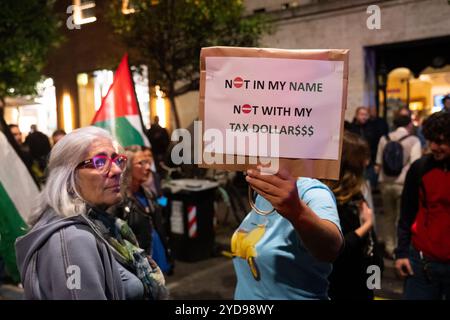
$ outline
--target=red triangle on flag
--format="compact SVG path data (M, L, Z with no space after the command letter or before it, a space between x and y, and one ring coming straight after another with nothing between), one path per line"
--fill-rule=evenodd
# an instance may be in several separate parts
M92 124L109 120L120 117L131 115L139 115L138 105L130 72L128 62L128 54L125 54L122 59L115 73L113 83L109 89L107 95L103 98L102 103L99 109L92 120Z

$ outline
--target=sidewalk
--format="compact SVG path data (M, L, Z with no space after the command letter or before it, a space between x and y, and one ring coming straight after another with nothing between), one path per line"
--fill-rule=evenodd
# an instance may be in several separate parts
M394 264L393 260L385 259L384 258L385 268L381 282L381 290L375 290L375 294L376 298L386 299L393 300L398 300L402 299L403 287L403 281L398 279L395 273Z
M398 279L396 275L394 264L393 260L385 258L384 261L385 268L381 282L381 290L375 290L375 295L380 298L384 299L388 299L397 300L402 298L403 288L403 280ZM379 240L380 238L380 234L382 234L384 226L383 219L383 209L381 195L379 192L372 192L373 200L376 223L376 231Z

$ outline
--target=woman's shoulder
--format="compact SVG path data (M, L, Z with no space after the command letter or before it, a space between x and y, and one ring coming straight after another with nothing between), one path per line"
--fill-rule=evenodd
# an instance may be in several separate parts
M88 241L94 239L94 237L90 227L86 222L81 215L66 217L59 215L52 209L46 209L31 229L23 238L34 243L46 241L55 238L61 238L61 235L64 234L64 241L81 240L85 239Z
M48 261L54 261L47 266L49 267L58 266L66 258L78 264L83 264L80 260L86 259L94 261L99 261L99 253L97 241L95 236L89 225L85 224L75 217L73 218L66 218L54 220L50 223L41 225L16 242L16 250L18 254L18 264L22 265L27 263L37 253L42 256L53 257Z
M298 189L299 195L303 200L307 194L309 195L312 193L308 191L310 191L333 195L330 189L323 183L320 180L312 178L306 178L302 177L302 178L297 179L297 187Z
M317 179L313 178L303 177L301 177L297 179L297 186L299 186L303 188L311 188L318 187L328 189L328 188L324 183Z
M89 225L83 224L79 223L81 224L74 224L67 226L63 228L62 229L64 233L64 237L67 242L76 241L76 242L91 243L95 243L96 241L96 237L93 230L92 229Z
M95 244L96 240L94 232L91 227L81 215L69 217L63 217L59 216L52 210L48 210L34 227L29 235L43 240L48 239L48 242L72 243L80 244L80 246L85 246L89 244Z
M48 255L57 255L57 260L63 259L68 261L72 264L90 268L101 268L103 257L107 249L105 244L99 241L90 226L82 224L74 224L72 225L66 226L51 235L43 248L41 248L41 253Z
M84 254L89 254L89 252L97 252L97 242L96 237L90 227L86 225L82 224L73 224L64 226L56 230L48 236L48 240L43 244L43 250L46 246L46 252L60 252L60 250L67 251L68 253L72 252L76 253L81 252Z

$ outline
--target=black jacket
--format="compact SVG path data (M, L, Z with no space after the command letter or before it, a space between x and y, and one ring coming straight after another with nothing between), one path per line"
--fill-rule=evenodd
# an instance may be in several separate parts
M358 124L355 119L352 123L347 123L346 128L349 131L358 135L368 142L371 154L371 163L375 163L378 145L380 138L388 133L389 129L387 124L381 117L376 119L370 119L366 124L362 125Z
M412 227L416 220L420 209L425 205L431 208L437 208L450 203L450 191L448 188L448 172L450 168L450 161L436 161L430 153L415 161L411 166L406 176L402 196L400 212L400 217L397 230L398 245L395 251L396 258L405 258L409 256L409 248L412 242ZM433 228L430 224L428 227L434 235L437 236L436 230L431 230ZM424 234L420 238L428 238L431 234ZM446 246L441 240L436 246ZM441 221L436 224L443 226L445 221ZM440 233L445 234L449 230L441 230ZM446 194L439 195L436 193L442 193L446 191ZM419 230L426 230L423 227ZM425 251L423 248L417 248Z
M345 246L340 255L333 264L333 270L329 277L330 286L329 289L329 295L332 300L349 299L359 299L368 300L373 299L373 291L368 289L366 282L368 277L367 270L368 266L374 264L379 266L383 270L383 265L382 258L378 250L378 245L376 236L373 230L361 239L354 231L360 227L359 208L359 203L364 200L362 195L356 195L351 200L344 204L338 205L338 213L345 241Z
M135 234L141 248L145 250L151 257L152 254L152 231L155 229L162 241L166 251L166 256L171 260L170 250L168 244L168 239L166 229L166 223L164 220L162 208L157 204L155 195L141 187L139 191L147 200L147 206L143 206L135 196L126 196L120 205L113 209L113 213L120 218L126 221Z

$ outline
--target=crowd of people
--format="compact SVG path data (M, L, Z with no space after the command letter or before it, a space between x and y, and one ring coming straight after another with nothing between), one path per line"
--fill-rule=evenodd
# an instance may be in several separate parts
M329 181L294 177L282 167L277 173L267 174L263 168L247 170L246 180L257 194L254 207L231 237L231 249L237 281L234 299L357 299L370 300L374 298L373 289L367 286L367 268L374 265L383 270L383 257L394 260L397 273L405 282L404 298L409 299L450 299L450 172L450 97L446 97L444 110L430 115L420 126L414 125L409 109L399 110L394 119L394 129L390 131L386 121L373 116L368 108L358 107L353 122L345 124L339 181ZM154 128L148 132L153 148L140 146L120 147L107 131L94 127L80 128L66 135L61 129L54 132L51 141L34 127L23 143L18 125L10 125L10 129L42 188L37 208L27 223L31 229L16 242L17 260L26 299L143 299L156 300L170 298L165 285L165 277L174 271L174 261L170 249L167 222L157 198L162 195L157 167L168 148L168 135L155 118ZM72 266L82 269L83 275L75 289L67 285L67 270ZM371 194L379 192L382 200L383 212L375 212Z
M382 273L384 268L384 258L395 260L395 268L399 277L405 280L404 299L450 299L450 173L450 95L443 99L445 107L442 111L430 115L421 126L414 126L409 110L399 110L395 116L393 130L389 131L388 126L381 118L370 119L369 109L364 107L357 108L354 121L345 124L339 181L321 181L304 178L295 179L281 169L276 175L264 175L258 170L248 170L247 181L258 194L254 208L244 220L232 237L231 246L237 278L235 299L341 299L374 300L373 286L368 286L369 268L377 267ZM380 192L383 209L377 214L373 205L372 192ZM422 140L426 140L429 145L423 145ZM375 224L377 215L381 221Z
M9 129L15 140L21 153L20 155L26 166L30 169L34 179L36 180L39 185L43 185L45 182L45 170L47 166L48 157L52 147L63 137L67 134L63 129L58 129L53 132L51 142L47 135L38 130L36 125L31 125L29 133L24 140L18 124L9 124Z

